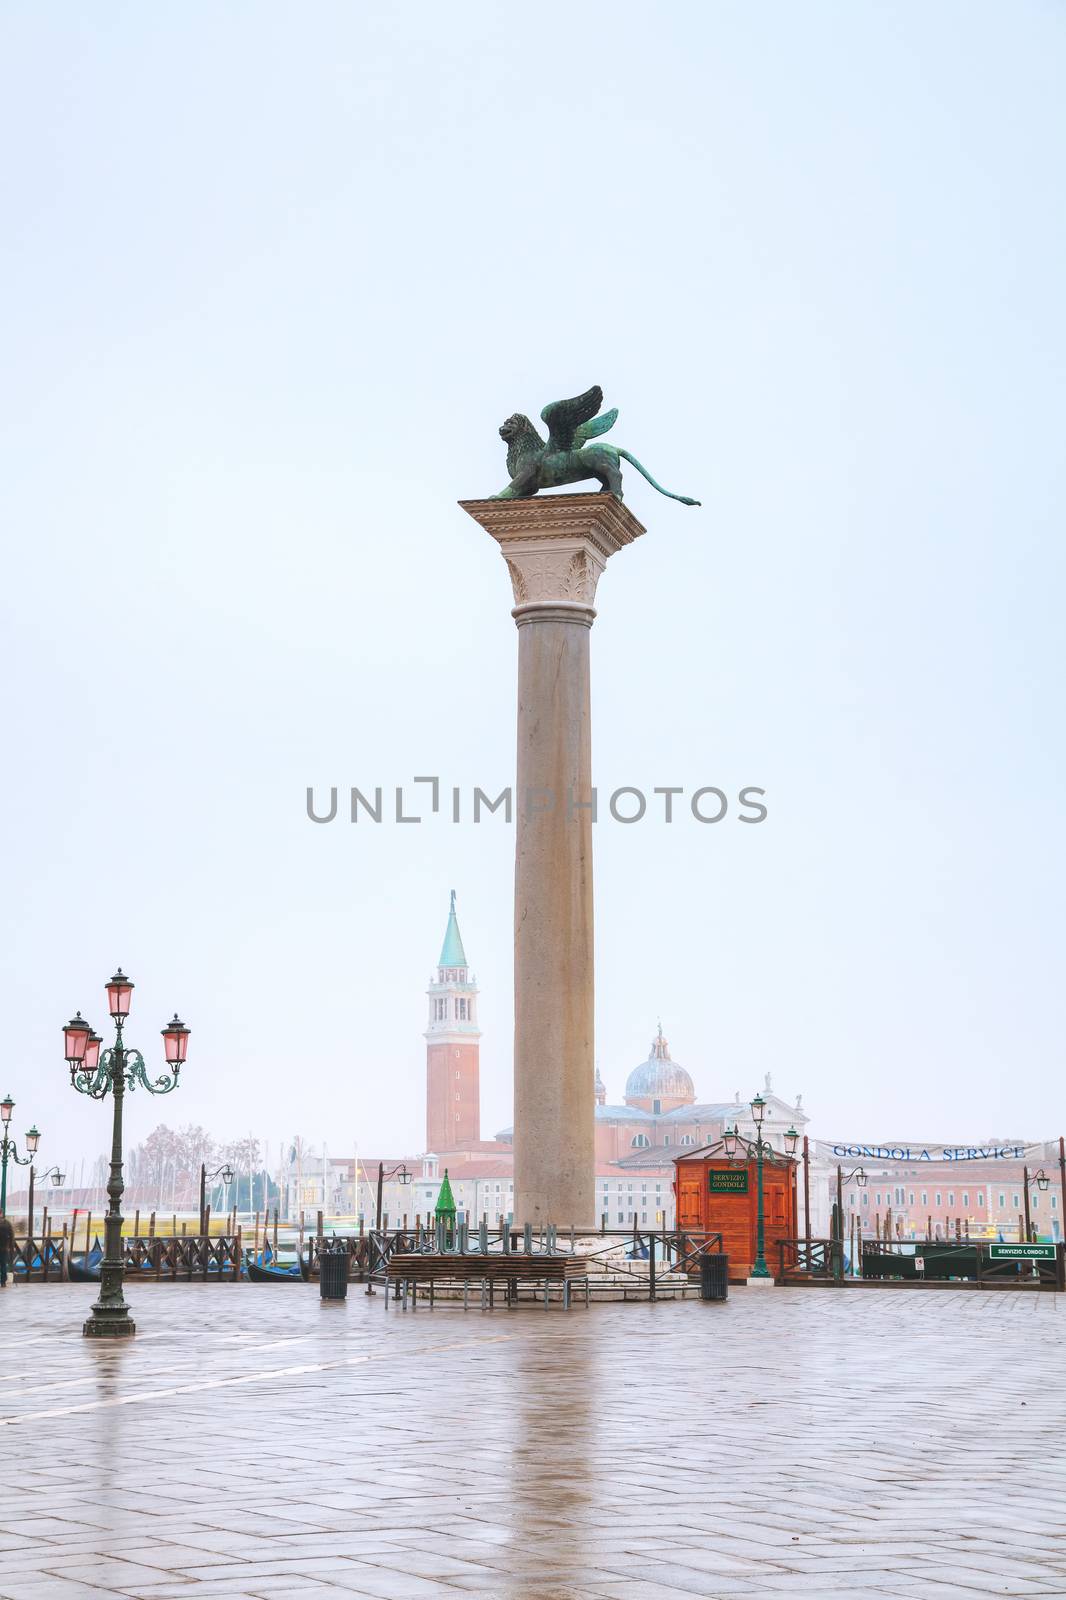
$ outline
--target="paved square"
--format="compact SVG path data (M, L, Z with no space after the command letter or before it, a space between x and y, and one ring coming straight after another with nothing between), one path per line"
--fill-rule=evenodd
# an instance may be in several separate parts
M1062 1382L1066 1309L1056 1295L735 1289L725 1306L690 1302L484 1312L451 1306L405 1314L353 1286L346 1304L322 1304L310 1285L156 1285L130 1291L140 1335L128 1347L103 1348L79 1336L91 1288L23 1285L0 1296L0 1596L13 1600L74 1596L200 1597L498 1597L504 1600L675 1600L693 1596L1066 1595L1066 1412Z

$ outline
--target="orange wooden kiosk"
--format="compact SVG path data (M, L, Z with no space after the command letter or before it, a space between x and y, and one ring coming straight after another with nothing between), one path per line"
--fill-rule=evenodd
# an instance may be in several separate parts
M742 1283L750 1276L757 1252L757 1159L741 1142L735 1158L729 1159L721 1141L675 1157L675 1192L677 1227L682 1232L722 1234L722 1250L729 1258L729 1281ZM781 1270L778 1241L797 1238L797 1160L774 1151L763 1160L765 1259L773 1277Z

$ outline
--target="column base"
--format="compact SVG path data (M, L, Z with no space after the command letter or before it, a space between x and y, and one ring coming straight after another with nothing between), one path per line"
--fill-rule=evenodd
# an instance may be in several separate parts
M750 1287L767 1288L775 1287L775 1280L770 1276L749 1276L745 1281L746 1285Z

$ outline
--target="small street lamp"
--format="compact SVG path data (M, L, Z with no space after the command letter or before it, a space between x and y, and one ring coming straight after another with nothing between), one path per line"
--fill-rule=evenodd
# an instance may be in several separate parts
M27 1235L31 1240L33 1236L35 1196L35 1184L38 1177L42 1180L50 1179L53 1187L61 1187L65 1180L65 1175L58 1167L54 1167L38 1175L35 1166L31 1164L29 1174L27 1214Z
M386 1171L383 1164L379 1163L377 1183L376 1208L376 1230L380 1231L382 1227L383 1203L383 1185L385 1180L396 1178L403 1185L409 1184L412 1180L412 1175L403 1162Z
M26 1157L19 1156L15 1141L10 1137L9 1130L15 1103L8 1094L0 1104L0 1125L3 1131L0 1141L0 1216L6 1216L7 1171L9 1159L17 1165L30 1165L32 1178L32 1162L41 1136L35 1127L30 1127L25 1136Z
M847 1175L843 1174L841 1166L837 1165L837 1190L836 1205L837 1225L842 1258L843 1250L844 1225L843 1188L853 1182L861 1189L865 1189L869 1177L864 1168L860 1166ZM858 1234L860 1242L862 1237L861 1213L858 1219ZM854 1275L854 1261L850 1272Z
M1024 1211L1026 1242L1032 1244L1035 1231L1031 1223L1030 1196L1031 1187L1035 1185L1042 1193L1048 1191L1050 1180L1043 1168L1031 1178L1028 1167L1024 1166L1023 1174Z
M200 1227L200 1234L205 1235L207 1226L206 1209L206 1187L209 1176L206 1171L206 1166L202 1162L200 1170L199 1205ZM230 1185L233 1181L234 1174L228 1162L226 1162L210 1175L210 1181L220 1177L225 1185Z
M116 1028L114 1045L101 1053L101 1039L79 1013L64 1026L64 1051L74 1089L94 1099L103 1099L110 1091L114 1102L110 1172L107 1188L109 1204L105 1219L105 1246L101 1269L101 1293L83 1327L84 1336L114 1338L132 1337L136 1329L123 1294L124 1261L123 1257L121 1199L123 1192L122 1116L125 1090L133 1091L139 1086L153 1095L169 1093L178 1085L180 1069L185 1061L190 1031L176 1015L162 1031L168 1074L151 1081L140 1051L125 1046L122 1029L128 1016L134 983L119 968L106 985L110 1015Z

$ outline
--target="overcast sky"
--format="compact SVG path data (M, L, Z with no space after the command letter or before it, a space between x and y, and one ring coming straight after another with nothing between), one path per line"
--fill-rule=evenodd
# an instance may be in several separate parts
M455 504L506 482L499 422L597 382L622 415L612 436L702 509L685 509L626 472L627 501L649 532L608 566L593 635L594 766L599 786L765 787L764 825L600 821L596 828L597 1057L612 1100L661 1023L703 1099L752 1094L766 1073L834 1139L1048 1137L1066 1126L1062 987L1062 433L1066 8L1058 3L539 4L5 6L0 14L5 685L3 1080L52 1161L103 1150L110 1111L70 1092L59 1029L75 1007L103 1026L103 982L118 962L137 980L129 1039L156 1061L162 1024L176 1007L193 1029L184 1085L167 1103L134 1097L131 1138L163 1119L282 1142L297 1132L339 1154L423 1147L425 992L455 887L465 945L481 985L483 1128L510 1123L513 832L502 820L314 826L305 816L305 787L393 787L417 774L495 793L513 778L516 641L507 573L495 546Z

